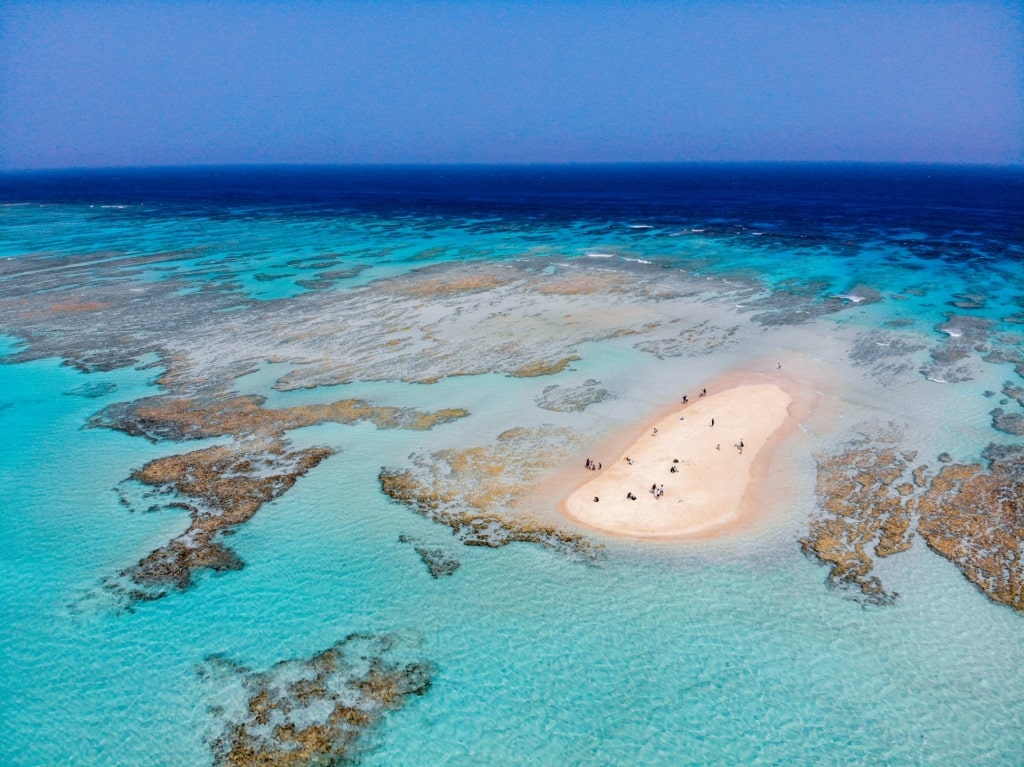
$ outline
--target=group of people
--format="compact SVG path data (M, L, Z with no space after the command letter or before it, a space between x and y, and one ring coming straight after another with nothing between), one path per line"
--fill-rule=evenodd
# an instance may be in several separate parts
M664 484L653 483L649 491L656 499L661 498L664 494ZM594 471L602 469L602 463L593 461L589 456L585 462L585 468ZM675 459L670 469L670 473L677 473L679 460ZM639 498L630 490L626 495L627 499L635 501ZM741 454L745 445L742 439L735 445ZM698 398L707 396L707 388L702 388L698 394ZM688 395L684 394L682 397L682 403L685 404L689 403ZM625 456L624 459L629 465L633 465L633 460L629 456ZM658 430L655 426L652 431L652 436L658 436ZM596 495L593 499L594 502L599 502L599 498ZM714 427L714 419L711 419L710 426ZM720 449L720 445L716 445L716 450Z
M700 397L706 396L707 392L707 388L702 388L698 395ZM688 395L684 394L682 397L682 403L685 404L689 403Z

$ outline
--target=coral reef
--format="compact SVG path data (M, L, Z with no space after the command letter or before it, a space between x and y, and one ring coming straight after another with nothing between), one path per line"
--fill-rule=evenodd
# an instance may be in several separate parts
M411 536L402 535L398 537L400 542L412 544L431 575L436 579L454 574L461 564L447 549L440 547L429 547Z
M588 379L581 386L571 387L556 385L547 386L535 399L536 404L543 409L559 412L581 412L591 405L615 398L614 394L607 390L598 386L598 382L592 379Z
M429 689L435 672L431 663L401 657L409 652L398 638L391 635L352 635L308 659L282 660L266 671L256 672L220 656L209 657L197 673L218 690L234 685L241 687L241 705L212 707L214 715L221 721L221 732L210 740L215 767L301 767L350 763L373 746L368 740L387 714L404 706L411 698L424 695Z
M585 538L532 518L517 508L532 480L538 477L545 468L564 458L574 439L567 431L548 428L529 430L518 428L499 434L495 445L412 456L413 466L405 469L383 468L379 476L383 491L391 498L408 506L427 518L450 527L465 545L500 547L513 542L533 542L583 561L594 561L599 550Z
M925 348L924 343L918 343L908 334L878 331L871 331L860 334L854 341L848 353L849 358L855 366L868 369L873 377L884 385L892 384L911 372L915 373L919 366L914 363L914 356Z
M934 479L927 493L921 498L917 529L929 547L957 565L966 577L994 601L1024 611L1024 446L989 446L984 455L988 462L987 468L979 464L945 466Z
M830 566L829 583L834 586L859 589L864 599L875 604L891 603L897 595L886 590L879 578L872 574L874 562L871 551L873 545L874 556L885 557L904 551L911 546L910 521L917 500L911 496L916 488L915 482L923 479L922 472L908 472L909 458L896 449L894 438L873 441L864 439L852 443L842 453L820 458L818 462L817 493L821 513L811 519L808 535L800 541L803 551Z
M992 417L992 424L994 429L1009 434L1019 436L1024 436L1024 415L1017 413L1007 413L1001 408L995 408L989 413Z
M766 327L809 323L818 317L843 311L852 306L861 306L881 301L881 294L870 286L856 285L843 295L826 295L831 285L826 280L817 281L792 278L778 283L771 292L752 297L744 303L744 311L754 312L751 317L752 321Z
M706 320L689 327L685 327L674 336L663 338L654 338L635 344L634 348L654 355L659 358L679 357L683 356L696 357L710 354L733 343L740 326L736 325L727 328L713 324Z
M264 396L246 395L203 401L197 399L168 396L157 396L109 406L91 419L90 426L117 429L134 436L142 436L152 441L163 440L179 441L233 435L261 434L278 437L288 430L329 422L349 424L367 420L384 429L398 428L423 430L470 415L465 409L447 409L431 412L418 411L410 408L374 406L362 400L350 399L324 404L305 405L279 409L263 408Z
M120 574L120 578L108 580L107 587L133 601L157 599L167 595L171 589L188 589L198 570L224 571L242 568L242 561L220 541L232 528L249 520L262 505L282 495L301 477L334 452L324 446L290 451L285 441L249 440L153 460L134 472L131 478L155 489L155 496L174 496L171 505L187 508L192 522L185 531Z
M1024 611L1024 447L990 445L983 455L989 464L955 464L945 452L937 459L945 465L932 477L926 465L913 466L916 455L896 449L897 437L890 435L881 438L856 440L839 453L819 458L817 487L819 512L812 516L807 536L800 541L803 551L829 566L829 584L859 589L862 598L871 603L886 604L898 595L887 590L873 571L875 557L888 557L909 548L915 530L931 549L956 565L964 575L993 601Z
M934 328L947 336L945 342L930 351L931 362L923 367L921 371L927 378L948 383L957 383L971 380L976 376L971 362L972 354L990 352L988 345L994 324L991 320L965 315L947 314L947 321Z

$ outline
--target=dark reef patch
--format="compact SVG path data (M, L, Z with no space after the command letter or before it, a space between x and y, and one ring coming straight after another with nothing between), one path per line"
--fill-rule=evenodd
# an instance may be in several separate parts
M413 455L410 468L382 468L379 478L385 494L435 522L448 526L465 545L499 547L515 542L536 543L582 561L595 561L599 550L586 538L537 520L517 510L528 489L545 468L566 457L566 452L576 441L567 431L549 428L527 429L519 428L503 432L493 446L441 451L427 455Z
M576 355L570 355L561 359L547 360L540 360L532 361L520 367L508 371L508 375L521 378L553 375L568 369L572 362L578 361L582 358Z
M1017 413L1007 413L1001 408L996 408L990 411L993 428L1004 433L1019 436L1024 436L1024 415Z
M318 447L290 451L285 441L250 440L153 460L134 472L130 478L153 488L149 498L169 497L174 500L162 505L188 509L191 523L185 531L106 583L108 589L127 598L130 602L162 598L173 590L183 590L191 586L199 570L225 571L240 569L244 563L220 541L232 528L249 520L262 505L280 496L294 485L297 480L334 452L328 448Z
M634 344L634 348L651 354L661 359L686 356L693 357L708 355L733 343L740 326L736 325L727 328L712 324L708 321L703 321L693 326L682 329L674 336L663 338L654 338Z
M430 575L436 579L452 575L461 565L458 559L448 550L442 547L428 547L416 538L401 534L398 541L413 545L414 549L428 569Z
M189 510L191 523L186 531L105 583L107 588L131 601L156 599L191 586L198 570L222 572L240 569L244 564L220 539L235 527L248 521L263 504L280 496L294 485L295 481L334 452L324 446L294 452L284 436L287 431L324 422L352 423L369 420L380 428L427 429L468 415L467 410L451 409L428 413L408 408L376 407L361 400L344 400L332 403L276 409L263 409L264 398L257 396L204 397L192 398L163 395L108 406L90 421L90 426L116 429L154 441L164 440L181 441L233 436L233 443L154 460L132 474L131 478L156 489L148 497L173 496L170 505Z
M1016 401L1020 405L1024 408L1024 387L1017 386L1013 383L1008 381L1003 384L1002 393L1006 396Z
M221 730L209 740L215 767L303 767L351 764L373 747L372 737L388 713L402 708L413 698L425 695L430 688L436 670L430 662L408 657L414 648L395 635L363 635L354 634L310 658L282 660L265 671L253 671L222 656L210 656L196 671L213 688L221 701L224 688L238 688L240 693L228 703L210 707Z
M580 386L572 387L553 385L545 387L541 394L536 397L535 401L540 408L558 412L581 412L591 405L615 398L614 394L605 389L598 386L596 381L588 380Z
M830 566L829 581L833 586L856 587L868 602L883 604L892 602L897 595L887 590L872 572L875 557L886 557L909 548L915 530L932 550L954 563L963 574L993 601L1024 611L1024 446L989 446L983 456L989 464L955 464L946 452L938 457L943 466L933 477L925 464L913 467L916 453L899 451L895 434L875 439L860 438L835 455L821 457L818 462L818 513L812 517L807 536L800 541L804 552Z
M978 310L986 308L987 298L984 294L970 293L953 294L953 300L947 303L956 308L963 310Z
M915 472L909 471L908 457L897 450L893 436L874 440L863 439L850 443L844 451L818 459L817 494L820 513L811 519L808 535L800 541L803 552L830 566L828 579L831 586L859 590L862 598L872 604L890 604L898 595L886 589L879 578L873 574L874 556L887 557L905 550L911 546L911 517L917 500L910 497L923 479L923 467Z
M769 294L749 299L744 306L744 311L753 312L751 320L766 327L802 324L810 322L819 317L837 313L855 306L862 306L883 300L881 294L869 286L857 285L841 295L831 294L831 283L826 280L806 280L793 278L777 283Z
M85 398L99 398L112 393L117 390L117 385L112 382L105 382L101 383L86 383L68 390L64 393L71 396L77 396Z
M986 354L990 352L989 342L994 323L987 319L965 315L947 314L947 321L934 328L947 336L944 343L933 348L930 353L932 362L921 369L922 375L933 380L949 383L957 383L973 380L976 374L970 362L973 353Z
M1024 445L1006 446L991 445L984 454L988 467L977 464L944 466L920 502L918 530L929 547L958 566L963 574L993 601L1024 612Z
M914 356L926 348L924 344L916 343L903 335L891 332L873 331L859 335L851 345L848 355L854 365L869 369L873 377L884 384L891 384L915 369Z
M382 429L400 428L415 430L423 430L470 415L465 409L448 409L431 412L424 412L409 408L374 406L362 400L351 399L322 404L305 405L279 409L263 409L264 396L246 395L204 400L169 396L157 396L109 406L91 419L89 426L116 429L134 436L141 436L152 441L165 440L181 441L231 435L263 434L281 436L285 431L328 422L350 424L367 420Z

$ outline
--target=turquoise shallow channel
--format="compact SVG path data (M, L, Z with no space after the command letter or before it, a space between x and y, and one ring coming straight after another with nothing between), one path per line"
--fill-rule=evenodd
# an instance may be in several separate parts
M577 167L215 168L0 174L0 703L6 718L0 765L187 765L1024 765L1024 176L1019 169L907 166L682 165ZM583 458L643 428L683 394L739 372L774 374L781 370L817 392L817 405L772 456L759 521L729 535L660 543L602 535L559 515L558 500L587 477Z

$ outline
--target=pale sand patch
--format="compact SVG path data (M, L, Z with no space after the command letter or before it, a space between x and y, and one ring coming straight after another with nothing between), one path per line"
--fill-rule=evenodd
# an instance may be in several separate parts
M563 514L580 523L608 533L645 538L682 538L702 536L733 526L757 506L748 495L756 483L752 482L773 438L789 431L796 421L790 413L793 397L777 382L745 383L690 399L688 404L680 404L648 426L646 432L575 490L559 506ZM660 498L650 492L652 485L665 488ZM626 498L631 491L636 500Z

